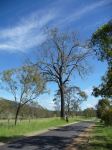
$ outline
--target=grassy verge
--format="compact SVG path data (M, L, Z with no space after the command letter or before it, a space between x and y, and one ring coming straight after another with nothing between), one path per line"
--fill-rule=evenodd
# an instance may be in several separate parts
M103 124L97 123L94 129L93 129L89 144L87 150L112 150L112 127L105 127Z
M9 140L10 139L16 138L18 137L22 137L26 135L24 134L31 133L32 133L44 130L52 127L56 127L58 126L67 124L67 122L64 120L59 119L61 118L42 118L44 119L31 120L29 123L29 120L18 121L18 122L17 126L14 126L14 120L9 122L9 125L7 121L1 121L0 124L0 141L4 141L5 142ZM70 118L68 123L69 123L76 122L81 120L85 120L85 118L80 117L76 117L74 118Z

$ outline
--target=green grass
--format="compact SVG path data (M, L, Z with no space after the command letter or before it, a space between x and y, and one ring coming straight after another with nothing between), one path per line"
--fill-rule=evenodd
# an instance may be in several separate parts
M31 120L29 123L29 120L18 121L17 125L15 127L14 124L14 120L10 121L8 125L8 122L6 121L1 120L0 123L0 141L9 141L7 140L15 138L25 136L25 134L32 133L40 131L51 128L52 127L54 127L67 124L67 122L66 121L59 118L45 118L41 119ZM85 118L79 117L74 117L76 118L71 118L69 119L69 123L75 122L76 121L85 120Z
M89 144L88 149L89 150L112 150L112 127L105 127L103 124L97 123L94 129L93 129Z

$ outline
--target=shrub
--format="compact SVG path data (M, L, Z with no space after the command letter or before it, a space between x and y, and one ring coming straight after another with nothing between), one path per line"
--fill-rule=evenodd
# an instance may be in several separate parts
M105 125L111 125L112 127L112 108L111 108L105 112L102 117L103 122L104 120Z

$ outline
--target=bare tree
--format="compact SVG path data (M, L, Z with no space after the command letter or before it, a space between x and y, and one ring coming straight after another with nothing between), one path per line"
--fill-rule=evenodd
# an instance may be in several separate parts
M37 62L38 66L43 74L44 74L47 81L51 81L57 83L58 86L60 91L61 101L61 118L64 118L64 87L70 79L74 72L77 71L79 74L81 76L87 73L88 66L86 63L86 58L87 60L89 53L90 55L90 50L88 50L84 48L79 47L79 43L74 33L72 33L68 34L59 32L57 29L53 29L48 32L47 40L46 41L43 45L41 50L39 52L41 53L41 57L39 58L38 56L38 60Z
M45 84L40 75L37 69L34 68L36 67L28 66L24 66L18 69L7 70L2 73L2 78L1 78L4 84L3 84L6 90L10 92L13 96L16 103L16 108L15 121L15 125L16 125L19 112L20 112L21 107L22 107L29 102L30 102L37 98L43 92L45 88Z

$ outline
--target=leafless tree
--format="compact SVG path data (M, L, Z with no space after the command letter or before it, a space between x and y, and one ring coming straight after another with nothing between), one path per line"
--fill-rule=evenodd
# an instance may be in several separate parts
M62 33L57 29L52 29L54 30L50 30L47 35L47 39L43 45L42 44L42 49L40 49L39 53L41 53L41 57L40 58L38 54L38 58L37 62L38 66L45 77L47 81L51 81L57 83L58 86L60 91L61 101L61 118L64 118L64 87L70 80L72 75L76 72L78 72L80 76L82 76L87 73L88 67L87 63L86 62L87 59L90 54L90 50L84 48L84 47L82 48L77 39L75 34L73 33L68 34L66 33Z

